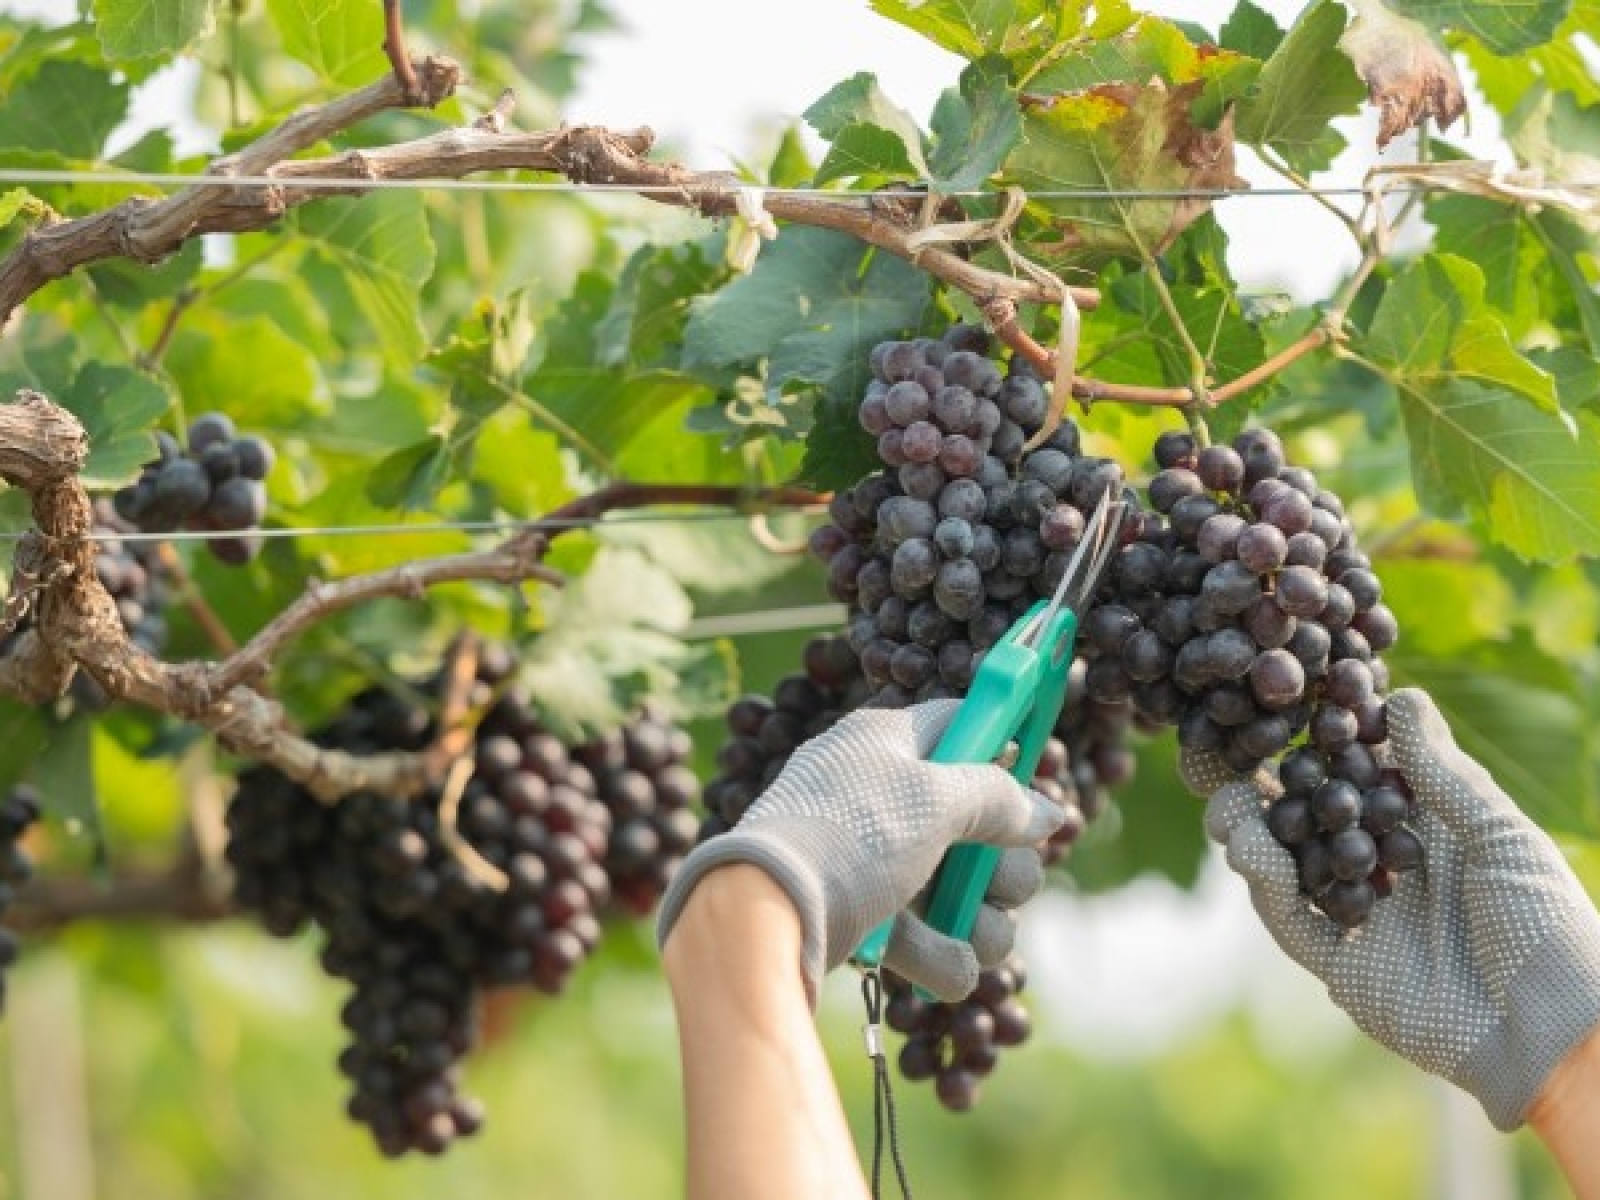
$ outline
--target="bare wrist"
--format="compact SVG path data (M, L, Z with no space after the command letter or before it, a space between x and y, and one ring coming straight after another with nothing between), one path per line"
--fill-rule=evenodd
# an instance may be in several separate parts
M1579 1042L1553 1070L1529 1108L1526 1117L1528 1123L1547 1144L1553 1145L1561 1140L1574 1112L1593 1106L1600 1093L1600 1027Z
M777 965L786 981L791 974L795 984L802 985L799 969L802 928L791 898L763 871L751 865L732 864L714 869L694 887L662 950L666 973L675 990L687 983L699 984L724 977L730 962L738 962L759 977Z

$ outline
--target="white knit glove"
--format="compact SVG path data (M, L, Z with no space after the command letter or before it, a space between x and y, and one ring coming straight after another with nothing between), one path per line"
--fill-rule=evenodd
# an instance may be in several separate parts
M754 864L768 873L793 900L803 925L802 974L814 1003L823 973L843 963L868 932L898 913L883 965L945 1000L963 999L976 986L980 967L995 965L1009 954L1015 930L1008 910L1028 900L1043 883L1043 866L1037 849L1064 821L1064 812L993 765L940 765L925 761L954 717L960 701L933 701L902 710L860 709L799 749L734 830L703 843L688 856L662 901L657 940L664 945L692 889L711 869L734 863ZM972 840L1007 847L969 942L940 935L906 910L926 885L952 843Z
M1299 889L1295 860L1268 832L1263 806L1276 789L1262 778L1223 785L1210 799L1205 820L1211 837L1225 846L1227 862L1246 879L1255 908L1280 947L1325 983L1331 997L1368 1034L1420 1067L1448 1079L1476 1097L1499 1129L1516 1128L1554 1067L1600 1023L1600 917L1550 838L1523 815L1480 765L1460 750L1430 697L1416 689L1395 692L1388 702L1389 749L1415 794L1412 827L1426 848L1423 868L1398 876L1392 897L1379 901L1366 925L1347 933L1313 909ZM1192 785L1217 778L1216 764L1186 755L1185 775Z

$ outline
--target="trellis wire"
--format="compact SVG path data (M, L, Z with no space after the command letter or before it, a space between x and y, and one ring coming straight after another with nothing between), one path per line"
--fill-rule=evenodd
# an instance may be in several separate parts
M0 184L84 184L233 189L243 187L266 187L340 191L399 190L644 195L681 195L694 192L746 188L766 195L804 197L855 203L865 199L924 199L927 192L906 188L861 192L798 187L772 187L748 184L730 176L727 182L673 185L657 184L586 183L567 180L518 180L461 178L379 179L336 177L261 175L201 175L174 173L0 168ZM1312 188L1283 186L1230 189L1030 189L1028 198L1098 201L1119 201L1293 197L1360 198L1372 194L1370 185L1337 185ZM1382 188L1385 196L1458 190L1445 184L1412 183ZM1540 184L1552 190L1600 191L1600 180ZM956 198L992 198L996 193L974 189L940 194Z
M518 520L445 521L422 524L389 523L385 524L263 527L250 531L250 536L272 539L353 536L390 536L423 535L453 532L510 535L530 531L551 531L645 523L691 523L743 521L758 513L773 515L821 513L826 507L820 504L777 508L756 506L746 509L712 509L677 512L637 511L568 518L555 517ZM212 530L178 530L170 532L91 532L83 536L85 541L122 543L202 541L239 534ZM0 533L0 543L17 542L28 536L28 531L4 531Z

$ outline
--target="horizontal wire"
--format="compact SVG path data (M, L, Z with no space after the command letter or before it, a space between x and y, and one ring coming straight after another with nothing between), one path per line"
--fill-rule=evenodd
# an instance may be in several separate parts
M927 192L909 188L859 192L797 187L769 187L736 181L706 186L599 183L586 183L567 180L517 180L462 178L398 179L263 175L201 175L177 173L57 170L0 167L0 183L135 185L189 188L275 187L314 190L403 190L648 195L679 195L702 190L750 190L763 194L848 202L881 199L925 199ZM1309 188L1281 186L1240 189L1063 189L1028 191L1028 198L1110 201L1308 197L1365 197L1374 189L1360 184ZM1381 188L1385 196L1458 190L1445 183L1431 184L1420 182ZM1554 190L1584 191L1600 189L1600 180L1541 185ZM974 189L939 194L957 198L999 197L999 193Z
M692 620L683 629L682 636L688 639L697 639L783 632L843 626L848 612L843 604L822 603L769 610L709 616Z
M774 508L755 507L739 510L708 509L683 512L631 512L569 518L535 518L523 521L492 520L439 522L424 524L380 524L295 527L279 526L230 531L178 530L171 532L90 532L81 540L102 543L189 542L243 536L279 539L310 537L423 535L452 532L513 534L530 530L568 530L588 527L650 523L693 523L746 520L757 513L778 514L803 514L825 511L823 504ZM21 541L29 531L0 531L0 543Z

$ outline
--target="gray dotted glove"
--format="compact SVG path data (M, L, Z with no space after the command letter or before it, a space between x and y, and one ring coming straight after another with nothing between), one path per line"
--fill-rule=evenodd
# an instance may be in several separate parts
M867 933L898 913L883 965L945 1000L963 999L976 985L980 968L997 964L1010 952L1015 932L1010 911L1035 894L1044 880L1037 846L1062 824L1064 812L993 765L942 765L925 762L959 709L959 701L934 701L903 710L860 710L800 748L734 830L703 843L688 856L661 903L657 942L664 944L692 889L712 869L734 863L754 864L769 874L793 900L803 925L802 974L814 1004L823 974L844 962ZM969 942L940 935L906 909L928 883L948 847L962 840L1007 847Z
M1553 1068L1600 1022L1600 917L1550 838L1525 817L1478 763L1460 751L1432 700L1418 689L1396 691L1388 703L1389 748L1416 795L1412 826L1426 847L1423 868L1399 876L1392 897L1379 902L1366 925L1347 934L1313 909L1299 890L1295 860L1272 836L1263 819L1263 804L1276 788L1262 777L1229 783L1210 797L1206 817L1208 834L1226 847L1226 861L1247 881L1254 906L1279 946L1326 984L1331 997L1362 1029L1395 1052L1476 1096L1497 1128L1516 1128ZM1188 755L1183 768L1191 786L1218 779L1218 764Z

